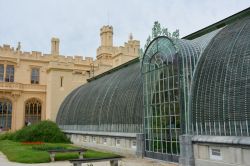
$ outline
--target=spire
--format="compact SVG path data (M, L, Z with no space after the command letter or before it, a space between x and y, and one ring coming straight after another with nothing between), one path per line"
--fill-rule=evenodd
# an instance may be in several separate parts
M133 40L133 36L132 33L130 33L129 38L129 40Z
M21 49L21 42L18 42L18 47L17 45L16 51L20 51Z

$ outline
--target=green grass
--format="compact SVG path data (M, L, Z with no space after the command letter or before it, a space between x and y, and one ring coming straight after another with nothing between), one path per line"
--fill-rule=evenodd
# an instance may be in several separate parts
M15 162L24 163L43 163L50 162L50 160L49 153L45 150L48 149L53 149L54 146L56 149L60 148L64 148L68 149L73 148L78 148L70 144L56 143L47 143L44 145L24 145L19 142L16 142L8 140L1 140L0 143L0 151L1 151L7 156L8 160ZM117 155L115 155L110 153L106 153L89 150L88 151L84 153L84 157L87 158L96 158L109 157L113 157ZM57 161L64 160L75 159L79 157L78 153L57 153L55 159ZM38 147L40 146L44 146L46 147L38 148Z

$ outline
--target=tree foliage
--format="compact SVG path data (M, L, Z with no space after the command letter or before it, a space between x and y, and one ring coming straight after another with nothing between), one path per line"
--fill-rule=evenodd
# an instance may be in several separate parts
M157 21L155 21L153 26L151 36L149 35L146 41L144 48L145 51L147 47L151 41L155 38L159 36L166 36L173 39L178 39L179 37L179 29L177 29L173 32L171 32L173 33L169 32L168 28L161 27L161 24Z

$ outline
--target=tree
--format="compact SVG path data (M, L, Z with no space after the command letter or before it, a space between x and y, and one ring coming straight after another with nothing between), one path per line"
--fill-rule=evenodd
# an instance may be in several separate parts
M162 33L162 31L160 23L157 21L156 22L155 20L154 25L152 29L152 38L155 38L161 35Z
M172 37L175 38L177 38L178 40L179 36L179 29L175 30L172 34Z
M146 41L146 43L144 47L144 49L145 51L147 47L151 41L151 36L149 35Z
M168 28L161 27L160 23L157 21L155 21L152 29L152 34L151 36L149 35L146 41L146 43L144 47L144 50L146 50L146 49L150 43L153 39L159 36L166 36L173 39L179 39L179 29L177 29L172 33L168 31Z

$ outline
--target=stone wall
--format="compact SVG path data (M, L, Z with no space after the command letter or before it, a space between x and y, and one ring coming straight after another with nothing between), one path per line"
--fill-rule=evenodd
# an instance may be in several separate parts
M93 134L81 132L83 133L78 133L66 132L66 134L74 144L90 149L113 153L131 157L142 157L144 152L144 143L142 137L143 134L137 134L133 133L129 134L127 132L125 137L121 134L115 133L101 133L103 134L93 133L91 133Z
M198 142L194 142L193 146L195 163L196 166L249 166L250 164L250 145L246 144L245 145L240 143L238 142L240 141L236 141L232 144L228 144L227 139L224 139L225 143ZM238 140L242 140L242 138L238 137Z

